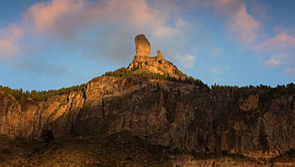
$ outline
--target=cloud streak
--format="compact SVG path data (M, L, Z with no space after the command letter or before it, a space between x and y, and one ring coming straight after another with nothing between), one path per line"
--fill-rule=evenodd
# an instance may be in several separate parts
M273 38L267 40L261 43L254 47L256 50L271 51L278 51L278 50L282 51L292 49L295 47L295 37L292 36L287 34L287 33L284 32L277 35Z

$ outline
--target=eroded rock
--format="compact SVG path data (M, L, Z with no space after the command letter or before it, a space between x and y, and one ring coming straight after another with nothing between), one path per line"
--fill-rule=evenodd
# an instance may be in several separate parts
M259 96L258 94L254 94L256 95L251 95L245 99L241 98L240 99L240 103L239 108L243 111L247 111L256 110L258 108Z

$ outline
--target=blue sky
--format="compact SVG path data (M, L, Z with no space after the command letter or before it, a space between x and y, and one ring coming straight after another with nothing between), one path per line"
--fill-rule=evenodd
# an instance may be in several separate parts
M180 70L191 76L200 79L207 84L236 85L240 86L261 84L274 86L294 82L295 78L295 1L291 0L198 0L159 0L50 0L46 1L36 0L2 0L0 7L0 85L27 90L37 90L56 89L84 83L106 72L128 65L135 54L134 36L141 33L145 34L151 44L151 54L156 56L156 50L160 49L165 57L179 67Z

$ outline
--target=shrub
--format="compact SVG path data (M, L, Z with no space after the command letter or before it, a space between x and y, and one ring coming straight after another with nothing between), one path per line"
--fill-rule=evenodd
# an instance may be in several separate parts
M114 71L108 72L105 73L104 76L114 76L118 77L131 76L138 76L145 77L149 79L167 80L175 82L178 82L192 84L198 85L201 88L207 88L209 87L200 80L196 79L195 79L192 77L184 77L184 76L181 72L175 73L180 77L177 79L174 77L169 76L171 75L165 74L163 75L155 73L148 72L136 73L126 68L121 68L119 69ZM181 74L183 75L180 75Z
M12 89L8 87L4 87L0 85L0 91L2 91L6 94L9 94L13 96L18 100L23 99L23 100L30 99L34 100L35 101L46 101L50 98L54 96L59 95L67 94L73 91L80 91L84 89L86 85L87 84L83 84L75 86L74 86L67 88L62 88L58 90L39 91L33 90L31 92L27 91L24 92L22 89Z

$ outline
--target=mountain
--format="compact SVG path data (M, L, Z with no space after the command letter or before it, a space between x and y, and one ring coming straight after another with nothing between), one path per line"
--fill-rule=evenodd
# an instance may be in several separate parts
M150 44L143 34L135 37L136 54L132 62L129 66L90 80L87 84L72 88L48 92L41 92L23 93L7 88L0 88L0 164L5 165L46 166L69 166L69 163L76 163L80 166L201 166L290 166L295 165L295 84L273 88L265 86L255 87L236 87L215 85L210 88L198 80L187 76L178 70L176 66L164 59L160 51L156 57L150 57Z

